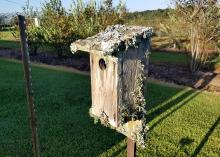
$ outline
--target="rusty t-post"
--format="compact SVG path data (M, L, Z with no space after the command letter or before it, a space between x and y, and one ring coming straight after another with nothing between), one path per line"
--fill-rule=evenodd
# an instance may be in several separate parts
M20 31L20 36L21 44L22 56L24 73L25 83L26 87L27 99L28 108L30 124L31 129L32 133L32 144L34 157L40 157L40 152L38 140L37 129L36 122L36 118L33 100L33 96L32 81L31 73L30 60L29 56L27 40L26 25L26 21L24 16L18 15L18 19Z
M136 142L128 138L127 139L127 157L136 157Z

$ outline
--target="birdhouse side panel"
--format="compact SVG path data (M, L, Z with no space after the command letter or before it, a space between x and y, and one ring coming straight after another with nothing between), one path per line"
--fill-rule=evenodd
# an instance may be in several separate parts
M145 81L147 76L146 71L147 73L147 63L148 63L145 51L144 51L142 46L141 45L137 48L129 48L124 54L123 52L122 69L122 74L123 74L121 79L122 85L122 101L119 105L120 110L121 114L120 119L121 123L128 122L126 121L133 120L139 120L143 117L146 104L145 99L145 91L144 93L145 85Z

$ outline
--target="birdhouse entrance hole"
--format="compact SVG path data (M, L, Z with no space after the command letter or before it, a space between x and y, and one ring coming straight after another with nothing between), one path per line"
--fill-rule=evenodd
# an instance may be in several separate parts
M107 66L105 60L104 59L100 59L99 62L99 66L101 70L105 70Z

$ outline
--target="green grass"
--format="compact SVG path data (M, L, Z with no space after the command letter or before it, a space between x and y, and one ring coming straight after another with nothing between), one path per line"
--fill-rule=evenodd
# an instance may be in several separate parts
M152 52L150 56L150 61L154 63L167 63L171 64L184 65L186 66L188 63L188 56L186 54L180 53L175 53L159 52Z
M13 35L12 31L0 31L0 39L9 40L13 41L14 40L19 40L17 39L13 36Z
M13 36L11 31L1 31L0 34L0 50L1 48L6 49L20 49L21 46L20 43L19 39L17 39ZM53 53L55 52L54 48L51 47L47 45L43 45L40 49L39 47L39 52L44 52Z
M94 124L88 113L91 104L90 87L90 78L87 76L35 67L33 67L33 82L35 94L35 102L38 119L38 128L40 140L42 156L45 157L51 156L56 157L73 157L71 156L84 157L99 156L103 157L126 156L126 141L125 137L114 131L99 124ZM138 149L138 156L142 157L147 156L151 157L156 156L203 156L220 156L220 98L218 94L213 94L204 92L202 93L183 88L176 88L150 83L148 86L148 112L147 117L150 128L146 150ZM21 64L0 60L0 152L0 157L6 157L25 156L29 157L31 153L30 132L28 119L22 68Z
M66 157L71 156L80 156L84 157L99 156L105 157L122 156L126 156L126 144L125 137L114 131L99 124L94 124L88 113L91 104L90 89L90 78L87 76L83 76L71 73L51 70L37 67L33 67L33 82L35 94L35 102L38 119L38 128L41 146L42 156L52 156L57 157L62 156ZM182 88L173 88L151 83L148 86L148 111L147 118L150 129L147 144L146 150L138 149L138 156L199 156L220 156L220 99L219 95L204 92L202 93ZM31 156L30 132L27 111L22 68L21 64L0 60L0 143L0 156L23 156Z
M213 60L214 64L214 67L217 68L215 69L220 68L220 57L218 57Z
M0 48L13 49L19 49L20 47L19 40L17 39L13 36L11 31L0 31Z
M20 47L20 42L18 41L4 40L0 40L0 48L11 49L19 49Z

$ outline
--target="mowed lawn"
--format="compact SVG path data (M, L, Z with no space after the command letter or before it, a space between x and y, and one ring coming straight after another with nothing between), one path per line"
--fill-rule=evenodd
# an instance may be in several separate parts
M94 124L88 113L91 104L90 87L90 77L66 72L58 71L36 67L33 67L33 82L35 94L35 100L38 122L38 127L42 157L93 157L98 156L105 157L126 156L126 138L122 135L114 131L99 124ZM176 156L201 156L220 157L220 95L204 92L198 92L183 88L179 88L169 87L157 84L149 83L148 88L148 96L147 100L148 106L148 112L147 116L150 128L147 143L146 149L138 149L138 156L142 157L167 156L165 157ZM31 140L27 110L23 77L22 64L0 60L0 157L27 157L31 156Z
M189 56L187 54L183 53L175 53L169 52L171 53L165 52L151 52L150 57L150 62L155 63L171 64L180 65L187 66L189 62Z
M18 39L14 36L13 35L12 31L0 31L0 48L7 49L20 49L20 44L19 39Z

